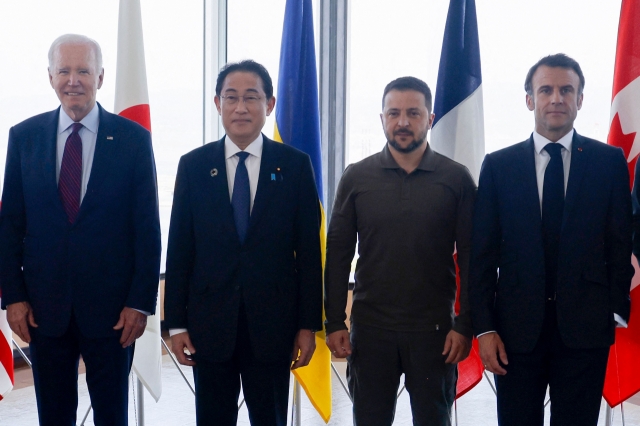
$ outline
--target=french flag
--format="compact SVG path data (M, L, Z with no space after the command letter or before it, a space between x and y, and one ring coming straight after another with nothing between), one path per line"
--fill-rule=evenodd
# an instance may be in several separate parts
M484 134L484 121L481 67L475 0L450 0L439 67L434 108L435 118L431 138L432 149L466 166L477 181L483 157L485 153Z
M640 149L640 2L636 0L622 0L614 74L613 93L608 144L622 148L627 159L632 187ZM617 328L615 344L611 345L603 395L609 406L614 407L640 391L640 368L638 368L638 354L640 354L640 285L640 275L635 256L632 260L636 270L631 287L631 313L627 328ZM640 187L633 190L639 191Z
M475 0L450 0L439 67L434 108L435 117L430 143L434 150L466 166L477 181L485 149L484 140L484 123L481 66ZM460 397L470 390L481 380L484 369L478 353L477 340L474 339L473 346L470 356L458 365L457 397ZM459 300L456 300L456 312L459 312ZM459 287L459 274L457 274L458 283Z
M120 0L119 10L117 59L115 100L114 113L136 122L151 132L151 126L142 25L141 9L139 0ZM160 304L158 302L155 314L148 317L145 332L136 342L133 364L133 370L142 383L156 401L160 398L162 391L161 373L162 357L161 349Z

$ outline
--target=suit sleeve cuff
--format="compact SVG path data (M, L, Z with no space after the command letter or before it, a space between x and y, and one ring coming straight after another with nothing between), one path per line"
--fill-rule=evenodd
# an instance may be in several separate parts
M616 313L614 313L614 318L617 324L617 327L620 328L626 328L628 327L628 323L619 315Z

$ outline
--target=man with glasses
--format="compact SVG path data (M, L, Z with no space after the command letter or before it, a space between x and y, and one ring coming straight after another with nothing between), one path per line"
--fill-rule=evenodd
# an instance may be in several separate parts
M240 380L252 425L286 426L290 370L308 365L315 348L314 332L322 326L322 279L319 231L319 206L311 162L307 155L293 148L269 139L260 132L275 103L271 79L266 69L253 60L225 65L217 78L215 103L227 134L222 139L199 148L183 156L178 167L169 235L166 274L165 320L170 330L173 351L181 364L193 366L196 390L196 416L198 425L236 425Z

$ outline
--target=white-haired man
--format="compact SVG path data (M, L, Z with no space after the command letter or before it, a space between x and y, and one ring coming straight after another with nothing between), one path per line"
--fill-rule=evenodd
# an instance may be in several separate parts
M96 92L102 85L104 74L99 44L85 36L69 34L55 39L49 52L49 79L62 105L55 110L28 119L10 129L0 220L0 282L3 308L7 310L9 324L16 334L30 345L40 425L76 425L78 363L81 355L86 366L87 380L96 425L127 425L128 377L133 357L133 343L144 332L147 312L155 312L161 247L154 159L149 132L135 123L107 112L96 102Z

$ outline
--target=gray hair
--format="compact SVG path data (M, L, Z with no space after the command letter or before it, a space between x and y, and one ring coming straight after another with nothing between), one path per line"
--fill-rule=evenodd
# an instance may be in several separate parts
M100 45L94 40L86 36L77 34L64 34L55 39L50 48L48 53L49 67L50 71L53 71L54 56L61 45L68 44L78 45L87 44L93 48L95 55L97 72L100 73L103 67L102 64L102 55Z

